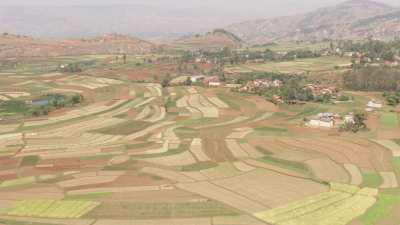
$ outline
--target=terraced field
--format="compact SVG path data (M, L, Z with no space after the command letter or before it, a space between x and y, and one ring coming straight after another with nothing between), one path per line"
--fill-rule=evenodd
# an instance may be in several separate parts
M259 225L264 224L301 225L345 225L363 214L368 219L368 213L374 213L374 203L382 204L381 193L397 189L399 185L399 138L381 138L380 132L390 132L395 136L397 114L387 112L378 120L382 125L360 134L341 133L305 128L302 124L303 117L324 110L343 112L345 106L336 105L276 106L259 96L251 96L233 92L225 88L207 88L199 86L177 86L165 88L156 83L132 83L123 79L74 75L52 74L44 76L9 81L22 88L17 92L37 95L36 91L23 88L31 83L47 86L40 91L81 93L85 98L85 102L75 107L57 111L41 117L0 121L0 221L18 221L27 223L95 225L118 224ZM0 93L1 98L23 98L29 95L12 95L7 91ZM322 61L324 69L333 66ZM353 107L363 107L362 103Z

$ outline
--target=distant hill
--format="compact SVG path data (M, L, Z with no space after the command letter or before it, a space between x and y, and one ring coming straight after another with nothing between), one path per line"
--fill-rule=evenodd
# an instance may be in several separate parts
M392 39L400 36L400 10L384 4L368 0L351 0L332 7L322 8L306 14L294 16L252 21L245 22L231 25L225 29L237 35L241 38L252 43L264 43L274 41L285 40L289 41L302 40L342 39L363 39L371 36L377 39Z
M101 37L86 39L73 39L60 41L39 39L33 38L32 37L9 34L2 34L0 37L0 57L14 57L47 56L79 55L98 54L108 54L125 53L129 54L146 53L157 47L156 45L133 37L115 34L108 34Z
M201 49L203 50L221 48L226 47L235 48L239 48L244 44L243 40L234 34L223 29L217 29L212 32L207 33L202 35L199 34L190 36L183 37L173 42L172 45L188 49Z

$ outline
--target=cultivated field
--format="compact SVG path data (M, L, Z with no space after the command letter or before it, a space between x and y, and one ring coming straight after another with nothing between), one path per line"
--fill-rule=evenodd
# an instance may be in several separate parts
M368 115L369 130L357 133L308 128L304 126L304 118L321 112L346 113L352 110L363 110L368 100L364 93L351 93L355 102L335 104L309 103L302 105L274 105L261 96L238 93L223 87L186 86L180 85L165 87L156 82L149 82L141 76L158 76L154 74L133 73L134 80L126 70L145 61L138 56L130 59L120 69L80 73L52 72L28 63L26 69L0 74L0 102L28 102L48 93L81 94L84 101L73 106L55 109L44 115L35 116L16 110L12 104L8 110L0 111L0 207L0 223L8 224L97 225L121 224L210 225L360 225L373 225L364 221L376 214L393 215L400 209L400 201L392 197L398 194L400 172L400 139L399 114L388 107ZM335 66L348 63L348 58L323 57L282 63L250 64L224 68L228 70L257 71L301 72L335 71ZM77 60L89 58L95 60L114 60L107 56L87 56ZM49 68L60 62L75 60L68 58L49 61ZM153 68L146 64L141 69L159 72L167 68ZM104 68L109 64L101 63Z

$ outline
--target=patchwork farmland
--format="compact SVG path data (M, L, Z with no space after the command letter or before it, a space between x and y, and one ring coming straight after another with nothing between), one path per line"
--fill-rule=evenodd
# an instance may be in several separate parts
M304 106L277 106L261 97L234 92L224 87L210 88L199 85L165 87L155 82L136 82L118 77L54 73L28 76L2 75L1 79L8 82L0 93L0 100L7 101L14 99L27 100L45 93L81 94L85 100L77 105L60 109L37 117L24 117L16 112L10 120L0 120L0 221L12 221L24 224L62 224L103 225L114 224L263 225L275 224L284 225L338 225L355 224L377 211L373 208L383 200L387 192L399 190L399 161L400 154L398 113L386 111L376 112L376 126L361 134L341 133L335 131L310 129L303 125L302 116L322 109L343 112L346 106L311 103ZM335 65L322 62L293 62L297 71L311 63L318 63L323 71ZM249 70L274 70L276 66L291 66L280 64L243 68ZM358 103L354 107L362 108L364 104ZM382 213L390 214L390 209Z

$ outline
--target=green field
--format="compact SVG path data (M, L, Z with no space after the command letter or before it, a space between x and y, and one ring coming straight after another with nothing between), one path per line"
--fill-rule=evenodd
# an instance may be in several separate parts
M26 200L18 202L5 213L8 215L16 216L33 217L56 218L78 218L82 216L91 210L98 205L98 203L89 201L64 201L42 200Z
M292 61L280 62L269 62L262 64L241 65L236 67L231 67L233 68L228 67L228 70L247 70L263 72L293 73L313 72L332 71L336 69L335 67L340 67L346 65L350 63L350 59L348 58L336 57L330 56L328 57L310 58L304 59L300 59Z
M32 176L28 177L19 178L5 181L4 181L0 184L0 188L6 188L20 186L32 184L36 182L36 178Z
M258 160L264 163L269 164L280 167L282 168L291 170L297 172L307 175L311 175L312 173L307 166L302 163L286 160L275 158L271 156L265 156L262 158Z
M400 204L400 194L398 191L392 192L394 191L387 191L383 193L379 193L378 200L374 206L367 210L367 212L362 216L361 216L359 220L365 225L375 225L381 220L391 213L395 206Z
M95 218L102 219L100 218L113 219L141 219L164 218L188 218L199 217L222 216L228 216L237 215L237 212L215 201L202 201L200 202L184 202L164 203L160 202L156 203L134 202L107 202L102 204L87 214L87 218Z
M386 113L382 113L380 119L380 123L386 128L397 128L399 125L399 120L398 115L397 113L385 112Z
M363 182L361 186L364 187L377 188L381 185L383 181L381 176L379 174L372 172L364 172L362 173L363 177Z

